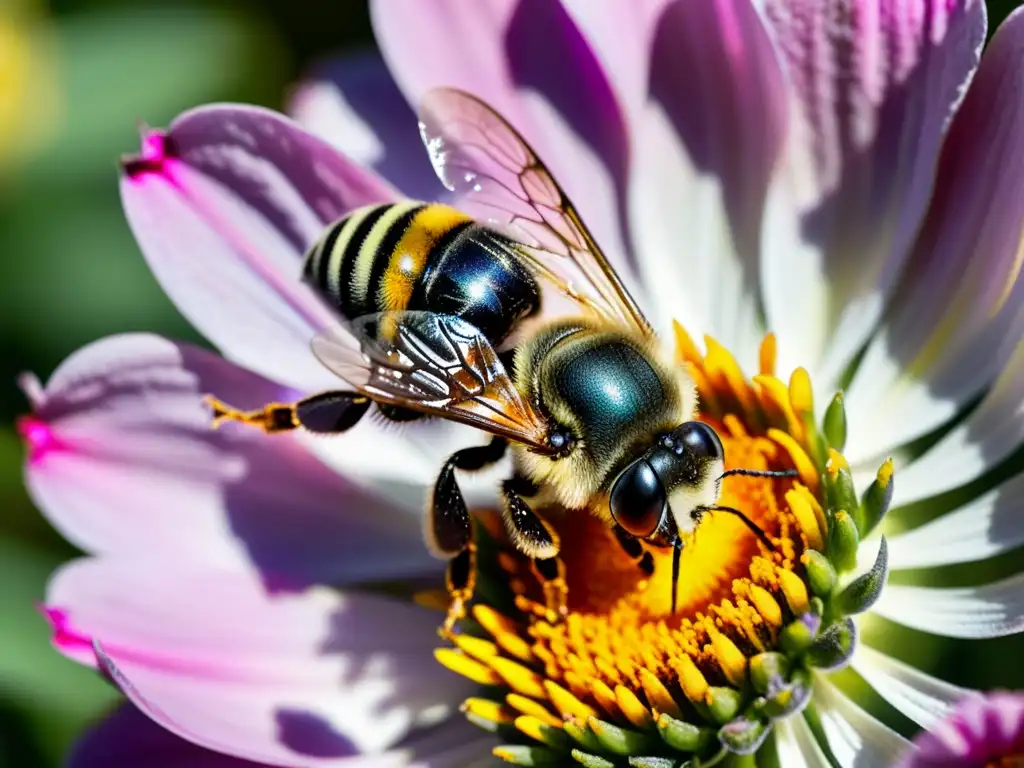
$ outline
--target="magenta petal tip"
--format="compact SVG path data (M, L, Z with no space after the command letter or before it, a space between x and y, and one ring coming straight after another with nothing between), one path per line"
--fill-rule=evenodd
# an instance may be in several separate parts
M160 172L167 158L175 155L173 148L173 143L165 131L150 128L144 124L140 124L140 151L136 154L127 154L121 157L121 168L126 176L133 178L149 173Z

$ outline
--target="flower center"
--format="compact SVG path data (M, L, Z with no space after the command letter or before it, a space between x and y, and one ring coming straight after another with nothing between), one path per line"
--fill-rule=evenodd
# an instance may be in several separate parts
M724 443L727 469L797 470L797 478L730 476L722 482L720 505L740 510L765 534L766 544L737 516L723 512L707 512L685 543L681 559L676 610L671 609L672 550L650 548L654 569L648 577L622 549L606 524L588 512L566 512L549 520L559 535L568 591L568 615L553 622L544 606L543 590L527 560L503 542L498 528L481 545L480 587L472 615L452 648L440 649L436 657L446 666L504 695L469 699L464 708L469 719L513 742L495 749L495 754L516 764L535 765L567 751L586 765L612 766L623 758L659 760L668 757L754 752L763 741L773 720L799 711L810 697L810 667L836 668L848 662L855 633L848 615L866 607L837 589L837 572L852 568L860 531L879 520L889 499L891 468L887 463L861 505L853 494L849 470L840 453L846 421L838 395L822 431L814 424L811 386L805 371L796 371L788 386L774 376L774 339L769 335L761 346L761 373L748 382L731 354L709 338L704 356L677 326L678 355L699 387L702 420L714 427Z

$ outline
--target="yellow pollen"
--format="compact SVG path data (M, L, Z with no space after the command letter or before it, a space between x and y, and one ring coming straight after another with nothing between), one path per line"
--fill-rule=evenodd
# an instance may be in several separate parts
M582 510L554 509L543 516L558 537L567 590L566 616L552 621L538 574L529 562L488 526L499 553L489 556L494 579L507 586L518 613L477 602L471 616L488 637L457 636L454 649L437 651L440 663L482 685L505 687L502 700L490 709L470 698L463 708L479 720L507 725L552 750L563 741L592 746L595 752L627 749L627 742L671 729L672 738L704 743L706 727L685 726L696 718L714 727L731 718L764 677L764 658L775 658L792 633L791 625L813 607L803 553L824 550L828 532L822 484L824 449L814 450L813 397L809 375L799 368L786 385L775 376L777 349L775 337L769 334L760 345L759 374L752 381L744 377L733 355L712 338L705 338L707 354L703 355L685 329L675 326L677 360L690 371L699 393L699 418L715 428L723 443L727 469L795 470L795 477L728 476L721 483L718 505L740 511L765 535L762 541L738 516L722 510L706 510L681 550L675 610L672 605L672 549L643 543L653 569L646 572L622 548L604 517ZM522 765L536 757L519 747L501 747L494 754ZM829 466L846 466L840 453L828 455ZM891 475L891 464L879 471L879 483L885 485Z

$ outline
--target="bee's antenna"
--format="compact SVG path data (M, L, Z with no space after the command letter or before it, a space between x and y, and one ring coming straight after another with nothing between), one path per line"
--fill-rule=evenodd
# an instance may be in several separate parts
M732 507L719 505L699 507L701 510L712 511L722 511L730 513L740 518L765 546L774 551L776 549L774 545L768 538L764 531L752 521L741 511Z
M719 480L729 476L741 476L771 478L784 478L799 477L798 471L794 469L777 471L769 470L755 470L738 468L727 470L720 475Z
M675 539L672 564L671 607L671 614L674 614L676 610L678 590L678 585L682 547L682 538L677 534Z

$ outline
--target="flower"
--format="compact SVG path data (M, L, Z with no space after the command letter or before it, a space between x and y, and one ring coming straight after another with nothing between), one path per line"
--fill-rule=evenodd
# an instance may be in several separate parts
M300 255L326 224L351 208L430 186L397 158L416 137L412 113L369 63L333 91L321 84L295 94L300 114L335 115L331 137L362 166L277 114L251 107L205 106L144 137L142 154L126 161L121 191L130 225L164 290L225 357L141 333L103 340L71 356L44 387L25 379L34 414L21 423L29 445L27 481L39 505L67 537L92 554L55 574L45 602L58 650L107 672L142 711L185 739L243 758L276 765L387 764L467 765L496 753L515 762L574 756L589 765L703 751L775 748L781 765L827 765L819 734L838 765L886 765L909 744L842 693L829 671L847 664L907 718L929 729L965 692L885 654L883 619L937 635L978 639L1024 629L1023 574L969 589L886 584L886 573L990 558L1024 541L1012 510L1021 475L918 528L884 538L866 535L889 507L923 501L981 478L1016 449L1024 432L1020 270L1024 201L1012 192L1021 172L1024 105L1003 95L1023 85L1024 13L1011 14L978 64L986 23L981 2L927 2L912 13L862 0L840 15L831 4L771 0L762 17L746 2L651 2L642 13L592 4L511 0L489 4L381 2L373 4L377 37L400 90L412 104L433 84L456 84L485 98L532 141L698 382L704 418L720 426L731 462L799 470L797 480L729 479L724 492L767 532L773 552L726 514L708 516L688 548L680 611L667 627L664 563L644 587L636 571L622 572L590 517L566 517L564 536L571 613L564 622L519 622L536 608L537 589L515 556L485 556L476 620L483 630L435 652L438 616L410 599L440 574L418 540L421 497L444 455L481 436L435 424L397 434L366 422L336 441L208 427L205 392L245 409L331 387L336 382L308 353L309 338L330 319L298 278ZM942 426L945 432L919 456L905 446ZM469 736L456 708L492 732ZM470 498L480 508L490 501L484 477ZM822 727L812 730L803 712L810 700ZM950 421L977 397L981 404L953 425Z
M956 766L960 768L986 768L990 766L1003 766L1010 768L1021 765L1024 760L1024 699L1019 692L998 691L985 695L970 695L963 698L948 716L914 739L918 749L900 763L900 768L939 768L943 766Z

